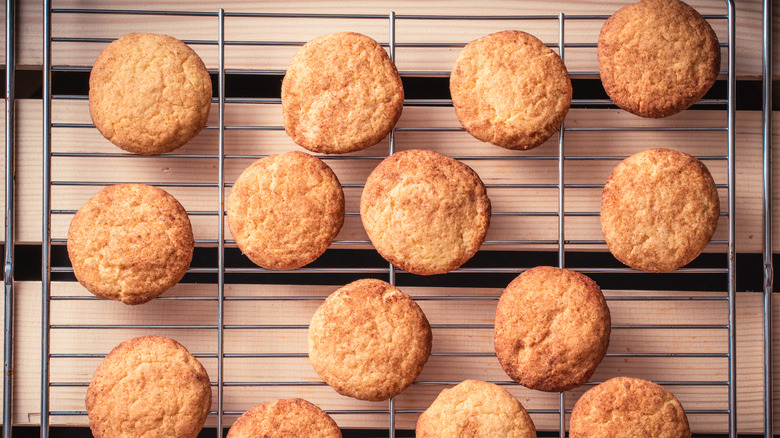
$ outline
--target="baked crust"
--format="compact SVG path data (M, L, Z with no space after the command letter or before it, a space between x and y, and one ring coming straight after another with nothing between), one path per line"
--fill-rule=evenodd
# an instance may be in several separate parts
M578 272L547 266L538 266L522 273L509 284L501 296L496 310L494 343L497 357L504 370L512 379L525 386L536 390L557 392L572 389L585 383L592 375L607 351L611 328L611 321L609 309L598 285L588 277Z
M627 377L616 377L592 388L583 394L572 410L569 434L570 438L606 437L619 438L691 438L691 433L687 417L680 402L668 391L659 385L642 379Z
M208 415L211 405L211 385L205 369L184 346L172 339L158 336L143 336L124 341L112 350L98 367L87 390L86 405L91 431L96 438L172 437L191 438L197 437Z
M720 210L717 188L709 171L701 161L685 153L659 148L640 152L624 160L614 168L605 185L601 200L601 224L606 243L611 253L621 262L636 269L651 272L669 272L687 264L696 258L708 244L717 226Z
M537 38L529 34L518 31L504 31L482 37L466 45L456 60L450 79L450 90L457 117L465 129L476 138L508 149L525 150L533 148L543 143L559 129L568 111L572 97L572 87L566 67L560 57Z
M262 403L248 410L235 421L227 434L227 438L283 437L292 438L341 438L342 434L335 421L325 412L314 404L299 398L283 399Z
M140 304L150 301L180 281L187 271L193 256L194 242L191 224L186 211L176 199L162 189L142 184L119 184L105 187L80 208L73 218L68 231L67 251L77 280L89 291L99 297L123 302L127 304Z
M435 151L414 149L395 153L381 162L369 175L362 193L360 209L362 222L369 238L381 256L399 268L412 273L422 275L442 274L459 267L475 254L484 240L489 226L491 208L485 187L477 174L469 166Z
M295 151L259 159L242 172L232 187L227 203L227 214L230 231L240 250L256 264L267 269L278 270L289 270L304 266L315 260L330 246L342 227L345 213L344 194L338 179L331 169L322 160L303 152Z
M419 375L428 359L431 349L432 333L427 318L412 298L386 282L376 279L362 279L349 284L332 293L317 310L311 320L308 335L309 358L317 374L338 393L362 400L377 401L385 400L404 391Z
M418 419L416 427L416 438L458 437L489 438L497 437L510 438L536 438L536 432L534 423L518 400L502 387L488 382L473 380L466 380L449 389L444 389Z
M627 111L643 117L657 118L666 117L686 109L703 97L717 79L721 63L720 47L716 34L704 18L693 8L678 0L644 0L622 8L613 14L602 27L598 42L599 73L606 92L615 104Z
M340 154L362 150L379 142L389 134L401 115L404 99L403 86L395 66L383 48L375 41L367 36L351 32L341 32L322 36L308 42L297 51L291 60L282 83L281 95L285 130L295 143L313 152Z
M120 148L136 154L147 155L159 154L175 150L190 140L205 127L209 113L212 94L211 79L203 61L190 47L172 36L145 33L130 33L110 43L97 58L90 75L89 86L89 102L90 114L96 127L104 137Z

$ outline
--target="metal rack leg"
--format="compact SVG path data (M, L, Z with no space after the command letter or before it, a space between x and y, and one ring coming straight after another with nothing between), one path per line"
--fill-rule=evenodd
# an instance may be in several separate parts
M51 261L50 257L51 231L50 215L51 209L51 109L51 0L44 0L43 9L43 112L43 169L42 200L43 204L42 227L42 307L41 322L42 326L41 339L41 425L40 434L41 438L48 438L49 426L49 341L50 317L49 310L50 300L50 279Z
M224 29L224 9L219 9L219 90L219 167L218 171L219 185L218 201L219 205L218 224L218 375L217 398L217 437L221 438L223 434L224 390L224 278L225 271L224 252L225 237L224 232L224 161L225 157L224 144L224 138L225 122L224 118L225 96L225 75L224 60L225 56Z
M773 300L772 291L773 287L772 234L772 81L773 77L772 60L772 0L764 0L763 5L763 148L763 200L764 240L763 245L764 267L764 330L763 334L764 344L764 436L769 437L773 436L773 381L772 314Z
M389 15L389 55L392 62L395 62L395 12L391 11ZM390 397L388 408L389 410L389 417L388 434L389 438L395 438L395 402L394 397ZM395 128L392 128L389 137L389 155L392 155L395 151ZM389 283L395 286L395 267L391 264L389 264Z
M14 268L13 258L14 250L14 194L15 190L14 133L14 127L15 95L14 90L15 68L15 0L6 0L6 63L5 154L6 165L5 194L5 248L4 271L5 299L4 306L4 370L3 393L3 438L10 438L13 425L13 333L14 282L13 278Z
M735 52L735 8L733 0L726 0L728 11L728 82L727 86L728 100L727 108L728 116L728 255L728 302L729 306L728 317L728 328L729 340L728 344L729 362L728 372L729 380L728 398L729 402L729 434L732 438L737 436L737 399L736 380L737 376L736 361L736 320L735 297L736 278L735 219L736 212L735 207L735 113L736 109Z
M558 150L558 261L560 269L565 267L565 228L564 219L565 215L564 196L564 189L565 185L564 176L564 122L559 129ZM564 438L566 434L565 393L561 392L559 395L559 430L560 438ZM559 55L562 61L564 60L564 24L565 16L562 11L558 16L558 41Z

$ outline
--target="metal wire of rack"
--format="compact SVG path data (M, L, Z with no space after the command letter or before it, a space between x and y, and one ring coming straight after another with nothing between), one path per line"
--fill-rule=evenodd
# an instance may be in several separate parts
M763 232L764 236L763 247L764 276L763 299L763 323L764 356L763 360L764 374L764 436L769 437L774 435L774 412L773 401L774 393L773 370L773 344L772 340L773 314L773 295L772 204L772 134L773 130L772 117L773 106L772 89L773 74L772 57L772 0L763 0L763 21L762 84L763 88L762 105L763 137Z
M13 128L15 123L15 91L13 86L15 79L15 4L13 0L6 0L6 18L5 29L6 45L5 49L6 69L5 79L6 83L5 98L6 105L5 114L5 197L6 201L5 216L4 280L4 363L3 396L4 403L3 416L3 426L12 424L13 374L13 345L14 323L13 311L14 307L14 285L13 281L14 271L14 241L15 231L13 217L13 203L15 191L15 151L13 146L15 141L15 132ZM3 431L4 438L11 437L11 426L4 426Z
M120 329L149 330L205 330L213 333L216 340L216 352L195 352L200 359L216 361L216 411L212 413L220 437L224 426L223 417L238 415L241 411L225 409L226 389L283 386L302 390L324 386L323 382L280 378L269 381L241 381L225 377L224 360L268 358L287 360L304 357L305 353L252 352L230 353L225 351L225 335L239 330L306 330L306 324L225 324L226 305L232 302L287 301L297 304L322 300L322 296L284 295L226 296L225 289L235 280L226 280L227 274L276 275L282 283L292 275L346 274L351 275L382 274L395 285L403 273L393 267L353 266L330 268L309 267L291 272L275 273L258 268L226 266L225 248L234 243L224 237L224 189L230 187L225 174L226 161L257 158L262 155L226 154L225 133L232 130L280 131L281 126L248 126L228 125L225 116L225 103L256 105L279 104L279 99L226 98L225 93L226 74L281 74L285 71L269 69L229 69L225 67L225 48L235 45L297 45L303 42L233 41L225 39L225 18L303 18L320 20L343 19L386 22L389 28L386 46L393 60L397 47L460 48L463 43L396 43L396 23L401 21L482 20L543 21L557 27L558 43L548 43L564 58L567 48L595 47L595 43L565 43L566 22L607 19L601 15L487 16L337 14L290 14L215 12L149 11L81 9L52 9L51 1L44 2L43 192L42 327L41 437L47 437L52 417L84 416L86 411L52 408L51 390L59 388L85 388L89 382L52 378L52 359L101 359L105 354L77 352L51 353L51 333L66 330L78 331L86 337L102 331ZM216 294L162 297L159 301L216 302L217 323L193 324L142 323L118 324L52 324L52 305L61 302L94 301L92 297L69 295L52 295L52 274L73 272L66 266L51 266L52 245L62 245L66 240L51 237L52 218L74 214L72 209L52 208L52 189L60 187L102 186L119 182L95 180L52 180L52 170L60 159L77 158L82 161L106 158L141 159L118 153L52 152L52 129L71 130L90 128L89 124L52 121L52 101L78 101L83 97L51 95L51 74L57 71L86 71L90 68L52 65L52 43L64 41L76 43L104 41L98 38L65 38L52 36L52 14L142 15L180 17L212 17L216 22L217 36L212 40L184 41L190 44L215 45L218 49L218 125L207 127L218 131L217 154L169 154L177 159L204 159L217 161L217 183L146 181L161 187L216 189L215 209L211 211L189 211L190 216L215 216L217 220L217 239L198 239L197 246L216 245L216 267L193 267L187 273L216 275ZM727 124L722 127L639 127L611 128L562 126L558 136L557 154L542 156L482 156L465 154L456 158L466 161L508 162L517 160L554 161L557 165L557 182L547 184L501 183L488 184L489 190L545 189L557 192L556 211L541 212L511 211L496 213L509 217L547 217L555 219L557 239L494 239L486 242L485 247L508 245L551 245L556 247L558 266L567 266L567 253L604 242L591 239L564 239L566 217L598 217L598 212L566 211L565 196L566 190L599 189L599 184L565 182L567 163L619 160L624 156L574 156L565 154L565 134L580 132L640 132L645 131L718 132L725 134L726 154L698 157L715 162L727 162L726 183L718 186L728 194L726 217L728 224L727 238L711 243L724 248L725 266L688 268L678 270L679 275L689 273L726 275L725 295L619 295L607 297L610 303L650 301L680 301L724 303L727 311L723 322L698 324L658 323L647 324L631 323L614 325L612 329L625 330L650 327L660 330L721 330L727 332L727 352L685 352L609 353L609 357L665 359L679 357L725 360L724 380L675 380L658 383L684 387L726 387L724 408L687 410L692 415L728 416L728 436L736 437L736 349L734 299L735 288L734 127L735 101L734 48L734 4L727 0L727 14L705 17L711 20L726 20L728 27L728 43L722 44L728 50L726 99L706 99L702 105L725 105ZM387 417L387 428L391 437L395 437L397 415L417 415L422 409L398 408L392 398L386 408L328 409L333 415L382 415ZM560 393L556 407L529 409L532 415L558 416L558 432L565 437L567 415L571 409L566 393ZM460 128L430 126L408 127L399 126L389 135L388 156L398 147L397 132L461 132ZM522 272L525 268L493 266L471 267L458 268L452 275L512 274ZM415 295L416 300L433 302L495 300L497 296L486 296L475 293L461 296ZM631 269L595 266L573 268L586 273L611 274L634 274ZM492 324L458 323L434 325L434 329L470 330L491 329ZM474 358L490 357L492 353L478 351L435 352L433 356ZM405 102L407 106L435 107L452 105L447 99L418 99ZM610 104L608 100L574 99L573 108L602 107ZM458 381L423 379L415 383L414 387L447 386ZM447 71L401 71L402 76L448 76ZM387 155L371 156L322 157L329 160L379 160ZM366 245L368 240L338 240L337 245ZM12 404L6 396L3 415L7 425ZM6 129L7 155L13 140L13 129ZM594 72L571 72L572 77L598 75ZM765 411L771 432L771 397L767 397L770 411ZM8 342L9 332L6 328L6 367L9 360ZM509 380L495 380L499 385L514 386ZM344 184L345 188L360 189L362 184ZM14 240L6 234L7 250ZM9 295L6 273L6 307ZM3 435L10 436L10 427L6 427ZM9 378L3 388L8 392ZM768 295L771 300L771 281Z

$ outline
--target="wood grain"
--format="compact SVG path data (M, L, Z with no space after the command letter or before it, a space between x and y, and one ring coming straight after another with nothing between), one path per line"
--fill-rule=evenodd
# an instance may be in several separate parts
M357 4L340 1L325 1L313 3L304 1L247 3L237 0L229 0L218 3L227 12L319 13L351 13L388 15L391 10L399 15L410 14L473 15L556 15L560 12L570 15L583 14L609 15L628 2L622 0L538 2L527 1L495 0L488 5L461 0L438 4L381 0ZM130 31L166 32L183 39L216 39L217 31L215 18L94 15L59 13L53 16L53 37L84 36L84 30L99 37L115 38ZM323 33L346 29L364 32L386 42L389 28L386 21L335 19L312 22L306 19L286 19L230 18L226 33L227 40L271 40L305 41ZM546 40L557 40L557 23L498 21L480 22L463 20L458 22L398 19L397 42L464 42L487 33L512 27L536 33ZM737 75L741 78L755 78L761 76L762 4L760 0L736 1ZM22 66L37 67L42 66L42 2L21 2L18 8L19 35L18 63ZM398 53L401 69L418 70L446 67L456 49L430 51L425 49L406 48ZM94 0L69 0L55 3L57 8L83 8L159 10L161 3L145 0L131 3ZM570 19L566 32L567 42L594 42L602 21L584 24ZM74 50L65 43L56 43L55 62L77 60L90 65L99 48ZM571 49L567 63L576 70L593 70L593 49ZM176 10L217 12L217 5L204 2L187 2L178 0L165 3L165 9ZM703 14L723 15L726 11L726 3L703 0L689 0L690 4ZM242 61L241 51L251 60L253 51L244 47L226 52L229 61L240 65ZM286 65L285 55L279 54L267 57L263 67ZM726 41L725 20L711 20L722 42ZM199 49L213 63L215 50L207 48ZM780 56L774 56L775 72L780 72ZM780 13L776 9L772 17L776 26L780 21ZM452 26L457 26L458 33L451 32Z
M317 304L336 287L227 283L225 290L225 404L227 424L254 403L281 397L303 396L330 411L365 410L363 414L333 414L341 427L386 428L388 403L364 403L339 396L318 380L306 358L306 325ZM664 292L608 290L614 325L609 352L593 379L624 375L671 381L697 381L695 385L668 385L689 410L726 409L726 394L728 335L723 328L684 328L679 324L722 325L728 321L723 292ZM75 282L53 282L51 309L51 353L80 356L51 358L51 410L82 411L86 385L100 359L83 355L102 355L127 337L153 333L176 338L201 357L213 379L216 375L217 287L212 284L181 284L149 304L137 308L94 299ZM54 153L106 153L112 156L83 158L60 156L53 158L52 234L63 239L73 212L101 187L68 185L68 183L141 181L163 183L207 183L207 187L166 187L190 212L199 246L212 246L217 236L218 178L216 105L207 129L178 152L161 157L123 156L91 127L86 100L54 100L52 107L53 122L86 124L79 128L54 127L51 134ZM538 148L521 154L480 143L461 131L450 106L406 106L395 136L395 149L430 148L465 160L488 184L495 214L485 249L527 250L556 249L558 245L499 243L506 240L557 240L557 136ZM245 2L229 0L220 4L227 12L396 13L396 63L404 74L446 74L464 42L494 31L519 28L557 44L557 20L425 20L402 17L411 14L495 15L540 14L612 14L626 0L541 2L493 1L489 4L457 0L445 4L381 0L369 2ZM530 410L539 430L558 430L558 397L509 384L493 355L491 322L499 289L418 287L403 289L416 297L434 326L434 354L419 381L395 400L397 428L413 428L419 414L448 383L474 377L502 382ZM574 108L567 117L565 184L592 184L598 187L565 189L566 240L602 240L598 217L575 215L599 212L600 188L617 159L650 147L664 146L707 157L726 155L724 132L583 132L580 128L724 127L725 111L690 110L663 120L644 120L619 110ZM186 40L204 40L192 45L212 69L217 66L217 18L200 17L58 13L53 16L55 38L115 38L131 30L167 33ZM760 111L738 111L736 127L736 243L739 253L762 251L762 148ZM19 281L16 286L14 423L35 425L40 418L41 283ZM17 101L17 198L15 202L17 243L41 244L42 112L40 99ZM228 103L225 114L226 180L229 185L256 156L298 149L281 129L280 105ZM742 434L762 431L762 296L755 293L738 293L737 302L738 426ZM302 43L322 33L351 30L365 33L386 44L389 39L388 19L227 17L226 40ZM370 248L357 215L361 187L371 169L389 152L388 140L348 157L323 157L346 186L348 216L336 248ZM737 2L736 76L743 81L761 78L761 0L741 0ZM41 2L18 2L17 63L23 69L40 69L42 62ZM226 46L226 66L231 69L284 70L296 45L230 45ZM53 42L53 61L60 66L89 67L106 42ZM58 8L117 8L160 9L162 3L149 1L66 0L55 2ZM594 47L570 47L564 54L570 72L591 77L597 68ZM566 43L594 43L603 20L566 19ZM725 432L727 415L694 413L689 416L696 433ZM196 324L202 328L80 329L73 324ZM214 3L173 1L165 8L216 12ZM725 2L689 1L703 14L724 14ZM726 162L717 158L705 160L719 184L726 184ZM85 425L85 415L54 415L52 425ZM726 21L710 20L722 42L726 42ZM567 245L567 251L605 250L603 245ZM564 403L569 410L585 388L567 392ZM774 217L780 217L780 189L773 189ZM724 217L714 239L725 240ZM774 335L776 361L780 359L780 337ZM547 187L509 187L505 184L543 184ZM711 244L707 251L725 252L723 244ZM640 295L649 299L629 302L620 297ZM442 47L414 47L415 43L438 43ZM446 130L425 133L414 129L435 127ZM176 157L182 154L206 154L204 158ZM780 10L774 10L773 23L780 24ZM658 295L692 300L658 300ZM722 211L726 211L725 191L721 189ZM772 139L773 148L780 144L779 132ZM780 233L780 221L774 221L774 233ZM776 165L773 182L780 184ZM773 61L780 68L780 51Z
M692 386L668 385L688 410L726 409L727 401L726 387L714 383L726 381L726 357L684 357L685 354L721 354L728 351L726 330L684 328L685 324L724 324L727 317L727 302L722 300L695 301L701 297L725 297L721 292L646 291L605 290L614 325L608 354L592 379L597 382L620 374L671 382L700 382ZM228 356L264 353L268 357L229 357L225 359L225 410L238 413L261 401L282 397L302 396L329 410L388 410L387 403L360 402L339 395L321 383L306 359L306 325L317 306L336 286L245 285L228 284L225 291L225 352ZM180 284L148 305L132 307L93 298L76 282L54 282L52 286L51 319L51 353L55 355L82 354L102 355L126 338L151 333L174 337L200 357L213 379L216 375L216 286L204 284ZM419 411L426 408L445 385L433 382L457 382L468 377L501 382L529 409L539 430L555 430L558 416L543 412L558 408L558 396L526 389L510 383L492 354L492 329L479 327L444 328L453 323L491 324L500 289L470 288L401 287L418 300L434 328L434 353L416 384L396 398L395 409L411 412L398 415L397 428L413 428ZM743 434L761 430L762 367L761 294L741 293L737 294L739 426ZM40 282L17 282L17 309L25 309L16 320L18 349L16 354L15 421L21 424L34 423L39 417L39 369L36 365L39 359L40 311ZM86 386L101 357L52 358L51 363L52 411L82 411ZM334 415L341 427L386 427L387 413ZM171 325L190 324L212 326L204 329L80 329L68 325L161 324ZM725 430L726 415L692 414L690 418L694 432L709 433ZM53 416L52 424L84 425L86 420L83 415ZM570 409L587 386L566 393L566 406ZM639 353L675 353L683 357L651 357L630 356ZM661 297L692 297L684 301L663 301ZM282 325L272 329L249 328L258 325ZM633 329L619 328L630 323L644 326ZM625 297L647 297L638 301L620 300ZM680 326L674 329L662 328L663 323ZM207 424L214 425L215 418L212 414ZM227 415L228 424L236 416Z
M489 241L508 240L557 240L557 135L542 146L522 154L482 143L459 131L420 132L403 129L457 127L458 123L450 107L407 107L399 122L395 149L427 148L460 158L475 169L488 186L494 213L486 249L556 249L552 245L530 244L494 244ZM213 187L166 187L189 211L212 212L205 216L192 216L196 239L214 240L217 236L217 146L216 130L207 130L172 155L149 157L124 155L91 127L67 128L52 129L52 150L56 153L107 153L111 156L84 158L60 156L52 158L52 177L59 185L74 182L115 183L119 182L208 183ZM618 160L610 157L624 157L650 147L669 147L700 156L717 157L726 155L726 140L723 132L678 132L670 131L598 132L571 131L566 133L566 184L602 184ZM738 222L736 243L738 252L760 252L762 243L761 144L761 116L759 112L743 111L737 113L736 203ZM21 243L40 243L41 203L41 108L39 100L22 100L17 102L19 114L17 141L17 186L21 195L16 203L17 241ZM641 119L619 110L599 109L572 109L566 120L567 129L589 128L724 127L725 117L722 111L690 110L663 120ZM358 212L361 186L374 166L389 152L386 140L355 155L362 158L323 157L345 186L347 213ZM298 149L282 131L231 129L226 132L226 153L230 156L258 156ZM65 211L52 216L52 237L65 238L72 213L99 190L99 186L58 185L52 188L52 209ZM279 126L282 120L279 105L228 104L226 108L226 126ZM565 209L573 213L595 213L599 211L600 188L570 188L565 190ZM53 123L90 124L86 101L56 100L53 106ZM566 238L570 240L602 240L598 217L570 216L566 218ZM337 241L368 241L358 216L349 215ZM226 158L226 181L229 185L255 158ZM726 162L718 159L705 160L718 184L726 184ZM500 187L506 184L548 184L550 188L526 188ZM571 250L604 250L604 245L570 245ZM723 241L727 228L724 216L714 238ZM337 244L337 247L371 248L368 244ZM726 191L720 189L722 212L727 208ZM204 154L208 158L182 158L181 154ZM545 213L549 216L517 216L516 213ZM712 244L707 251L723 251L723 246ZM591 156L605 159L581 161L575 158ZM780 202L774 202L776 217L780 217ZM773 144L778 145L779 133L775 133ZM210 127L217 123L213 112ZM775 250L780 249L780 241L775 240ZM780 232L780 221L774 228Z

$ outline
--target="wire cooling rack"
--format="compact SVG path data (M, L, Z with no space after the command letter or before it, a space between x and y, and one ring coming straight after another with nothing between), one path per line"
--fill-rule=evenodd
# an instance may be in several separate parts
M629 293L604 290L613 313L613 345L628 342L639 331L663 340L638 353L628 349L609 352L605 361L624 361L628 370L660 370L682 359L717 364L712 376L637 375L662 383L692 400L689 416L715 422L727 418L723 432L736 437L736 398L734 152L735 83L734 68L734 5L727 0L725 14L705 16L720 31L726 68L718 79L726 84L724 95L704 99L696 106L724 113L721 125L702 125L694 122L642 124L636 119L606 127L586 114L613 107L606 99L574 99L571 112L556 138L529 154L511 153L476 144L447 152L475 168L485 181L494 204L493 226L500 231L490 235L473 262L443 277L419 278L380 261L361 232L341 234L334 248L358 248L358 256L288 272L272 272L231 260L235 244L224 235L224 197L238 170L268 153L262 144L276 142L284 129L278 124L255 122L239 117L233 123L228 105L248 113L279 109L279 98L225 97L231 75L275 76L285 74L278 66L265 67L261 56L228 67L226 52L234 48L250 48L262 56L265 50L301 46L307 39L252 40L229 38L233 26L298 19L319 23L335 21L373 30L399 66L396 49L456 51L472 38L458 35L459 23L482 23L488 32L497 22L519 30L532 23L548 36L542 39L566 61L569 50L594 50L596 42L566 42L566 28L584 23L602 23L606 15L485 16L244 13L220 10L214 12L54 9L44 1L43 258L41 436L48 436L49 425L87 423L82 399L94 368L121 336L158 333L192 341L189 347L209 369L216 401L208 422L220 437L229 420L266 397L264 391L324 400L324 407L342 426L386 429L391 437L410 426L439 390L468 377L502 384L523 402L536 422L565 437L568 413L581 392L602 380L598 373L583 389L552 395L526 391L495 371L494 354L483 346L492 331L492 321L447 319L447 314L464 315L462 308L489 309L511 277L533 266L536 257L589 274L606 283L636 290ZM213 38L183 40L197 50L216 50L214 120L200 136L209 137L208 147L150 158L127 155L114 149L84 148L68 139L95 131L91 123L77 117L53 119L53 105L85 109L86 96L52 95L52 72L88 72L90 68L57 61L54 45L65 44L89 51L118 37L93 36L87 25L80 36L58 36L57 16L98 23L115 17L175 20L208 20ZM609 169L629 154L582 153L577 145L589 136L637 138L656 134L712 137L712 153L696 154L713 170L723 203L719 232L710 245L716 255L662 277L672 283L691 274L721 282L717 292L661 292L645 289L626 278L645 279L644 274L581 254L606 250L600 236L570 235L567 224L598 219L597 204L580 201L601 191L606 174L586 169ZM86 316L105 310L104 302L81 292L70 276L72 268L59 257L67 240L60 231L81 204L102 186L122 182L143 182L165 188L177 196L206 198L187 210L194 224L206 224L210 231L196 235L196 248L209 260L192 266L179 290L144 305L159 307L146 316L134 310L123 316L115 307L103 319ZM330 389L317 379L288 372L306 361L304 340L308 321L296 312L301 308L311 311L340 283L363 276L381 277L411 293L429 315L435 335L434 352L421 378L406 392L383 404L359 403L327 395ZM349 198L360 191L367 170L396 150L420 146L421 139L463 139L462 127L423 119L401 121L384 145L369 148L367 154L323 157L340 175ZM684 319L630 317L634 308L656 304L691 303L686 309L709 317ZM104 168L164 159L172 178L124 181L129 173ZM419 28L442 22L452 24L439 43L411 41L398 29ZM449 99L406 99L404 112L422 115L452 108ZM231 150L229 135L247 133L258 139L257 154ZM237 360L270 365L270 375L257 378L234 371ZM399 69L402 77L447 77L449 70L435 66L429 69ZM549 175L538 182L511 175L519 166L536 165ZM507 200L531 193L550 201L531 211ZM703 331L716 332L721 347L699 348L693 339ZM177 165L204 172L203 182L176 172ZM573 79L598 77L596 70L569 69ZM251 321L240 311L243 306L267 312ZM244 332L272 341L246 345ZM360 221L356 205L348 204L347 221ZM682 334L683 344L665 345L669 333ZM458 366L472 372L484 364L485 374L460 375ZM199 310L185 315L193 321L177 317L177 312L194 308ZM510 231L526 225L532 230L526 235ZM61 350L61 345L83 345L84 349ZM67 203L58 200L67 193L77 193ZM68 317L83 310L84 322ZM334 261L333 248L322 258ZM579 109L584 121L571 116ZM540 232L530 224L541 221Z

